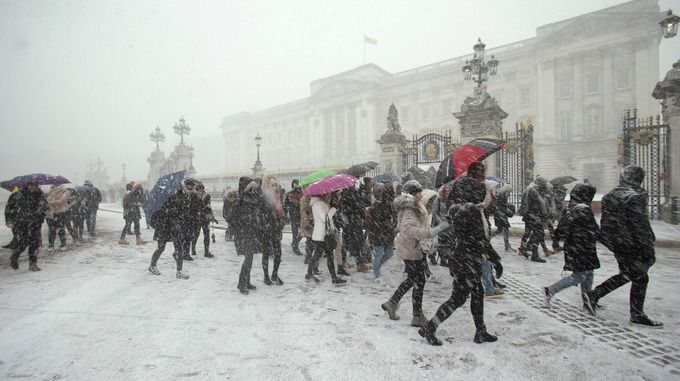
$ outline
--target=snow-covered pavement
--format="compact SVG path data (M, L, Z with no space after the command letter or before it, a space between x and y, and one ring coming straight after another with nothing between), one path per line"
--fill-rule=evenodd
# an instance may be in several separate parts
M304 281L305 265L290 251L290 235L284 235L283 286L264 286L258 254L253 265L253 282L259 289L244 297L235 287L242 258L236 255L231 242L225 242L220 231L211 250L218 258L199 257L184 266L191 279L175 280L171 245L159 260L160 277L146 272L155 242L142 246L119 247L117 241L123 218L119 214L100 212L98 223L99 236L94 242L49 256L42 250L39 273L28 272L25 252L18 271L10 270L7 249L0 252L0 379L137 380L164 379L383 380L472 380L659 380L680 379L680 300L677 272L680 267L680 252L676 249L657 249L657 263L651 270L646 309L650 316L665 323L664 329L651 330L628 325L628 285L601 300L605 308L594 318L581 312L579 291L573 287L557 295L550 310L543 308L539 289L559 279L562 272L562 256L552 256L546 264L531 263L522 257L503 253L500 238L493 241L503 258L509 295L484 302L488 330L500 336L497 343L479 345L472 342L474 328L467 303L439 328L438 335L444 342L443 347L429 347L410 324L410 292L401 303L399 321L391 321L380 308L403 278L403 264L395 257L382 268L387 287L374 284L371 273L353 273L345 287L332 286L323 262L321 268L323 281L317 286ZM449 270L437 266L425 289L424 310L429 318L451 293ZM600 246L601 269L595 275L596 285L618 270L612 255ZM10 239L6 228L0 234L3 245ZM151 231L143 230L146 239L151 240Z

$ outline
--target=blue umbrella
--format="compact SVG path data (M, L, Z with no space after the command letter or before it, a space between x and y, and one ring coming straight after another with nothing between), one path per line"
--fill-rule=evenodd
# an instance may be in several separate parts
M185 171L179 171L181 172L170 173L159 178L159 179L153 188L149 193L146 201L144 207L146 218L150 220L154 213L156 213L167 200L175 191L178 185L181 185L183 178L184 180Z
M17 186L20 187L30 183L36 183L39 185L51 185L55 184L57 185L70 183L71 181L62 176L57 175L57 176L41 173L33 173L35 174L30 174L16 177L10 180L1 182L0 187L5 189L10 190Z
M373 180L377 183L385 182L390 181L400 181L400 178L393 174L381 174L374 177Z
M91 186L76 186L74 189L79 193L87 193L94 192L94 190L95 188Z

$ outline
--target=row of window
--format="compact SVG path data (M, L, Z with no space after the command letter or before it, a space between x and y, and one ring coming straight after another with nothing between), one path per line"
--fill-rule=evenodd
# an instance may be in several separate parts
M600 93L602 85L601 82L601 71L587 71L584 75L584 93L590 95ZM566 72L559 75L557 81L557 96L560 98L570 98L573 93L573 81L571 72ZM623 90L631 87L631 69L628 67L619 67L614 70L614 85L616 90Z

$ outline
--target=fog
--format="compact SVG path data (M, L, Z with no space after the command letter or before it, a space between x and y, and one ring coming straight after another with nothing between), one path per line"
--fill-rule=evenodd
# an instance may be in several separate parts
M1 1L0 11L0 180L31 172L46 172L81 179L87 163L100 157L112 181L122 178L125 163L127 179L145 179L148 171L147 157L154 147L148 136L157 125L167 135L161 147L167 154L180 139L171 129L182 114L193 129L185 140L196 148L194 165L199 175L223 172L222 136L219 127L222 117L242 111L255 111L308 96L310 82L363 64L363 34L379 40L376 46L368 46L366 59L393 73L472 52L470 47L480 36L489 48L535 36L535 27L621 3L614 0L577 0L559 3L536 0L467 2L446 0L421 2L409 1L110 1ZM660 75L664 75L680 52L680 38L660 42ZM661 9L673 8L680 11L680 1L659 1Z

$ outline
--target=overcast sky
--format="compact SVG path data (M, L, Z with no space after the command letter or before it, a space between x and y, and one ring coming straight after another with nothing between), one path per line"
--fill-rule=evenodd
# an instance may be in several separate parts
M253 111L306 97L312 80L354 68L363 63L363 33L378 40L378 46L368 46L367 59L392 73L469 53L478 36L489 48L535 36L536 27L620 3L615 0L573 0L560 2L537 0L438 1L360 0L324 1L255 1L251 0L193 1L0 0L0 180L35 171L82 177L88 161L101 157L112 179L120 179L124 162L128 179L145 179L148 169L147 156L154 147L148 135L158 125L167 136L162 148L168 153L180 138L172 133L172 126L182 114L193 129L186 141L197 147L218 147L214 137L221 138L219 127L222 117L241 111ZM195 165L200 174L221 172L221 152L196 151ZM680 55L680 37L660 43L662 75ZM674 8L680 12L680 0L660 0L661 9Z

